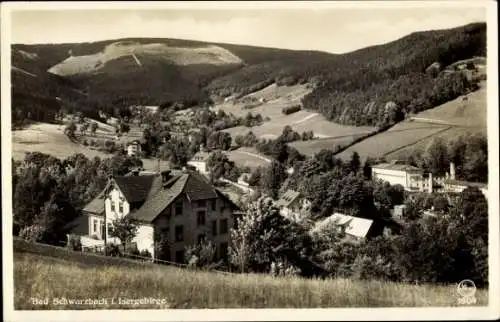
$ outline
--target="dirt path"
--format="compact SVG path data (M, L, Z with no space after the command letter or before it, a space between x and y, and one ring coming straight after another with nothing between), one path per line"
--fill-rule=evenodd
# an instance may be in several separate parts
M292 124L292 125L296 125L304 122L314 117L318 116L318 113L314 113L310 115L309 115L306 117L300 120L293 123Z

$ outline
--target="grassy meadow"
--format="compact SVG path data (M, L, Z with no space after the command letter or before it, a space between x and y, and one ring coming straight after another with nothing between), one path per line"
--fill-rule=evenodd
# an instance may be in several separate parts
M49 252L52 254L37 254L32 250L27 252L17 250L14 254L14 308L19 310L44 309L113 309L212 308L331 308L354 307L426 307L430 306L445 307L457 305L457 297L456 286L413 285L375 281L361 281L346 279L306 279L295 277L276 277L252 274L225 274L217 272L197 271L169 266L137 263L130 260L105 257L94 255L74 254L63 249ZM148 297L164 299L166 303L162 305L121 305L117 303L119 297L133 299ZM56 298L79 299L107 299L107 303L91 305L80 305L76 304L56 305L50 300ZM476 293L477 305L487 305L487 290L480 290ZM34 305L29 298L49 298L49 305Z
M51 124L45 123L34 123L20 130L16 130L12 131L12 158L15 160L23 160L26 152L39 152L51 155L57 158L63 159L80 152L88 158L92 158L96 157L105 158L112 157L112 154L105 153L91 148L78 143L72 142L64 133L64 125ZM142 159L144 168L148 170L154 170L157 166L157 161L152 159ZM168 162L161 160L160 165L161 169L168 167ZM104 130L99 130L98 135L105 135ZM87 136L87 139L93 139L93 136Z

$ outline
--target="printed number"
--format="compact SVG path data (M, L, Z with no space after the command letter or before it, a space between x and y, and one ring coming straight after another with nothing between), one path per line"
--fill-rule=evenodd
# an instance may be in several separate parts
M474 297L463 297L458 299L458 304L461 305L467 305L476 304L476 298Z

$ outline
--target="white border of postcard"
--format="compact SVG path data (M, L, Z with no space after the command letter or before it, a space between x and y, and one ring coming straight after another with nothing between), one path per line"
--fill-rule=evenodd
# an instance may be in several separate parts
M356 2L341 1L337 2L253 2L61 2L22 2L1 4L1 23L2 107L1 117L2 123L2 174L3 271L3 304L5 321L162 321L205 321L309 320L423 320L432 319L455 320L498 319L500 315L499 276L499 215L498 198L499 194L498 143L498 98L497 5L495 1L376 1ZM11 12L17 10L57 10L106 9L188 9L287 8L314 8L318 10L335 7L344 7L363 8L380 6L389 7L423 6L450 7L475 7L486 8L487 16L488 104L489 184L490 195L489 206L489 305L485 307L441 308L397 308L341 309L201 309L179 310L115 310L73 311L69 310L39 311L14 311L13 302L13 266L12 227L11 154L11 144L10 121L10 32Z

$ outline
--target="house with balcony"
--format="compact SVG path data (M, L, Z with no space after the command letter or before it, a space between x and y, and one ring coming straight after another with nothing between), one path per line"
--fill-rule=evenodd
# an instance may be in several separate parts
M230 244L230 235L229 230L234 226L234 218L239 212L238 207L221 192L208 183L206 179L198 173L189 171L165 171L160 174L135 174L110 178L106 187L97 197L84 207L82 216L76 220L74 227L71 233L79 236L83 247L103 247L105 242L109 244L120 244L119 240L109 235L113 228L113 221L124 216L130 216L139 222L138 232L132 241L139 251L147 250L151 253L153 258L160 258L164 260L179 262L184 262L184 254L186 247L210 240L217 246L217 258L226 259L228 255L228 248ZM168 246L159 251L159 240L167 241Z

